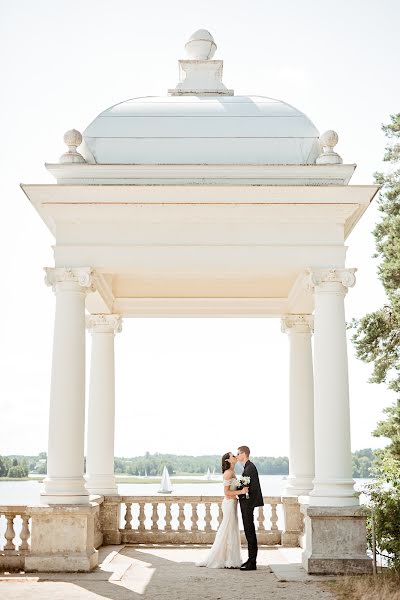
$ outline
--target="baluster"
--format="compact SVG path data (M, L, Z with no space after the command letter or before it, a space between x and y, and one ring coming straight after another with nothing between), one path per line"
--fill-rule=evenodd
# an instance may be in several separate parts
M211 515L211 504L210 502L206 502L205 505L205 532L209 532L212 531L211 522L212 518Z
M265 531L264 521L265 519L264 514L263 507L259 507L258 510L258 531L263 532L261 531Z
M13 551L15 550L15 546L13 542L15 536L13 520L14 522L14 515L11 513L6 513L5 516L7 520L7 528L5 534L5 538L7 541L6 545L4 546L4 550L7 551Z
M222 510L222 506L220 503L218 506L219 511L218 514L218 525L220 525L222 521L223 515Z
M30 536L29 525L29 515L23 514L25 515L21 515L22 521L22 527L20 535L21 541L20 548L19 546L19 551L25 551L29 550L29 546L27 540L28 540Z
M152 522L151 531L159 531L158 522L158 502L153 502L155 503L152 503L153 510L152 511Z
M140 501L142 502L139 502L139 511L138 522L139 520L138 527L138 531L142 532L145 531L145 502Z
M192 513L191 520L192 522L191 531L198 531L198 524L197 526L198 520L197 507L197 503L191 503L192 509Z
M165 523L165 531L170 531L172 530L171 523L172 519L171 506L171 502L169 501L168 500L165 504L166 508Z
M126 504L125 523L126 521L124 529L127 530L131 530L132 528L131 522L132 520L132 514L131 509L132 503L128 502Z
M183 502L179 502L178 504L179 508L178 523L178 531L185 531L185 516L184 511L185 503Z
M271 502L271 519L270 517L271 525L271 531L278 530L277 521L278 521L277 510L277 503L273 502L272 504Z

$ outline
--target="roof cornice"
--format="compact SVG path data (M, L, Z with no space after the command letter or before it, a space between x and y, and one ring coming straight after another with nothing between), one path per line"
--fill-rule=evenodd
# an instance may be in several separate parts
M257 165L229 165L213 164L201 165L197 164L175 165L161 164L157 165L147 164L57 164L45 164L47 170L53 175L59 184L133 184L142 185L163 184L186 185L194 184L267 185L347 185L356 167L356 164L312 165Z

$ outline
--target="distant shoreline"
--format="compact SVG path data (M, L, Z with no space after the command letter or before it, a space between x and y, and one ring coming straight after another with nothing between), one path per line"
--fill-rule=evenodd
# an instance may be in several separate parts
M218 483L222 481L222 478L218 477L210 479L205 478L204 474L195 474L193 478L182 476L172 476L171 480L173 484L207 484ZM115 477L117 483L146 484L153 484L161 482L161 476L154 477L134 476L118 474ZM41 476L37 475L32 475L34 476L20 478L0 477L0 482L17 482L36 481L40 483L45 479L45 475ZM272 474L270 475L266 475L266 477L287 477L282 474ZM374 479L371 477L364 477L360 479Z
M128 483L153 484L161 482L161 476L151 477L137 476L133 476L121 474L117 474L115 477L117 483ZM196 478L192 477L179 476L177 477L172 476L171 479L172 483L194 483L192 484L216 483L220 482L223 478L206 479L204 474L198 474ZM35 481L42 482L46 476L32 475L34 476L20 478L0 477L0 482L18 482Z

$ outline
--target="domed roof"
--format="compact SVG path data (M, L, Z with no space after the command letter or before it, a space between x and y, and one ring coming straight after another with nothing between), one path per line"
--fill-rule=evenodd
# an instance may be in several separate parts
M205 30L199 30L191 36L185 47L190 59L180 61L181 80L174 89L169 90L169 96L136 98L117 104L101 113L89 126L83 134L84 143L82 151L88 162L104 164L314 164L321 151L318 131L308 117L287 103L262 96L236 96L222 84L223 61L211 59L217 47L211 34Z
M286 103L261 96L171 96L136 98L120 103L102 112L83 133L84 140L96 163L108 164L313 164L320 153L319 132L307 116Z

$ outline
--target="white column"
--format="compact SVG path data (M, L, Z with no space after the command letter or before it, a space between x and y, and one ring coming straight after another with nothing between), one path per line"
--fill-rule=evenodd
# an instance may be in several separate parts
M308 283L315 295L314 348L314 409L315 431L315 472L314 487L310 494L310 504L316 506L348 506L358 504L358 497L354 495L354 481L352 477L352 459L351 455L348 368L345 314L344 309L344 298L348 288L355 284L355 269L309 269Z
M88 420L86 474L86 486L90 494L113 495L118 493L114 473L114 440L115 418L115 372L114 349L114 334L121 331L121 319L119 315L94 314L87 317L87 327L92 335L92 344Z
M85 488L84 473L84 431L85 409L85 297L87 292L94 290L91 268L46 268L46 284L52 286L56 296L56 305L52 364L47 473L44 483L45 492L41 494L42 502L49 504L83 504L89 501L88 492Z
M307 495L311 490L313 486L312 482L314 477L314 424L313 375L311 337L313 326L313 317L309 315L288 315L282 319L282 331L288 333L290 346L290 373L289 396L289 474L283 495Z

